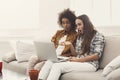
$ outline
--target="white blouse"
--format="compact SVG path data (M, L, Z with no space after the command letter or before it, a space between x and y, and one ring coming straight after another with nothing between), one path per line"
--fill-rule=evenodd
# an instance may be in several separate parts
M65 46L58 45L57 49L56 50L57 56L60 56L62 52L63 51ZM67 41L66 40L67 35L66 35L60 39L59 42L59 43Z

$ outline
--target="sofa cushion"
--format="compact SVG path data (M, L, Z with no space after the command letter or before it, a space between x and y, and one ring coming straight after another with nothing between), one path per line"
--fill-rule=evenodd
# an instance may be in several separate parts
M105 46L103 55L101 61L100 68L104 68L111 60L112 62L112 58L113 59L119 55L120 55L120 44L119 46L120 40L120 36L105 36Z
M60 80L105 80L105 78L101 76L102 70L99 70L95 72L72 72L66 73L62 75Z
M4 62L3 61L4 65L3 65L5 69L9 69L16 72L24 74L26 74L28 63L29 62L25 62L19 63L16 61L12 61L8 63Z
M17 41L16 44L16 53L15 53L17 61L20 62L28 61L31 56L36 55L35 48L33 44L28 43L21 41Z
M14 60L16 60L15 53L13 52L10 52L6 53L6 54L2 56L2 60L9 63L10 62Z
M103 70L102 75L105 76L106 76L119 67L120 67L120 56L117 57L110 62Z
M117 69L112 72L106 77L107 79L108 80L120 80L120 68Z

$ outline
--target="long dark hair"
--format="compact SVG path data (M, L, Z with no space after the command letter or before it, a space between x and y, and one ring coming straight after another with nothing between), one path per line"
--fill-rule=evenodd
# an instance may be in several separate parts
M84 26L83 29L83 34L78 36L82 36L83 37L82 48L81 46L82 52L82 54L86 53L89 54L90 50L90 46L92 38L93 38L97 31L95 30L93 25L90 20L88 16L84 14L84 15L79 16L75 19L79 19L82 20Z

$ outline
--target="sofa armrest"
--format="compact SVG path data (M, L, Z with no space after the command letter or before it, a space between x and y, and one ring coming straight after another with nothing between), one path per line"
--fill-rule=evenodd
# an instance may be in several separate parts
M117 69L113 71L106 77L107 79L108 80L120 80L120 73L119 75L120 71L120 68Z
M10 52L6 53L6 54L2 56L2 60L8 63L14 60L16 60L15 53L13 52Z

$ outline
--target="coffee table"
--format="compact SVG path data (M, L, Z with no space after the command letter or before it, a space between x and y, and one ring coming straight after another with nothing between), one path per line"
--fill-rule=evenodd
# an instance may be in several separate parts
M0 76L0 80L30 80L29 76L27 75L15 72L8 69L3 69L2 72L2 76ZM40 80L42 79L37 79Z

